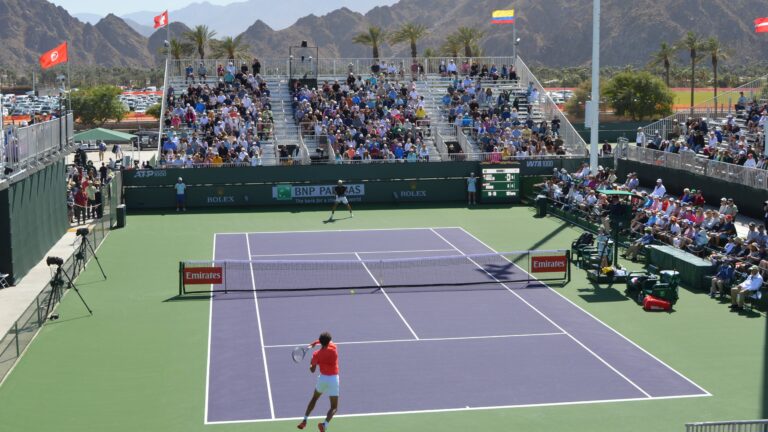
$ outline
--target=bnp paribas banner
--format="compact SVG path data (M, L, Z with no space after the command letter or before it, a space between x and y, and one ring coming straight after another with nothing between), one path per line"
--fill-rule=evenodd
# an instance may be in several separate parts
M279 184L272 187L272 199L279 201L288 201L302 204L325 203L330 203L334 201L335 197L335 184L321 185L303 185ZM346 184L347 188L346 196L350 202L361 202L365 194L365 184Z

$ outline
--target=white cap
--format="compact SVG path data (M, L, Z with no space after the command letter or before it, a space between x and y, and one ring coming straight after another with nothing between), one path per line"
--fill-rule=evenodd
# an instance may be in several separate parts
M181 176L180 178L179 176L178 181L183 181Z
M660 177L656 182L658 183L662 183L662 179Z

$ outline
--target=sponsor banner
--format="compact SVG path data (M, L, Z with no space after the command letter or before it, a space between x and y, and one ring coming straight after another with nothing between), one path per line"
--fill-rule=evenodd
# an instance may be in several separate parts
M202 284L206 285L215 284L223 284L223 272L222 267L197 267L195 268L184 268L183 282L187 285L194 284Z
M335 199L335 184L321 185L301 185L279 184L272 187L272 198L278 201L291 202L303 204L326 203L332 203ZM350 202L360 202L365 194L365 184L346 184L347 188L346 196Z
M134 178L144 178L159 177L163 177L161 178L167 177L167 170L136 170L132 172Z
M566 272L568 263L566 255L558 255L556 256L535 256L531 257L531 266L530 273L547 273Z

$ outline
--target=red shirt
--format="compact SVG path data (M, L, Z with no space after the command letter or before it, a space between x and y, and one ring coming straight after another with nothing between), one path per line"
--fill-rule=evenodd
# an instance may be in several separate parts
M319 366L320 372L323 375L339 375L338 356L336 345L331 341L328 346L313 353L311 362L311 366ZM317 342L312 344L315 345L320 342Z

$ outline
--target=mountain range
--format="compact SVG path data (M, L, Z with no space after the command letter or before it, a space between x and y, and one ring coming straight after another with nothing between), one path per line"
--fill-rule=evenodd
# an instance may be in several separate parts
M241 35L253 54L263 58L287 56L288 48L305 40L319 48L319 57L371 57L370 48L351 42L353 36L373 25L392 30L407 22L422 23L430 29L418 44L420 52L429 47L437 50L450 32L461 26L477 28L486 33L479 46L485 55L510 55L512 50L512 27L490 25L491 10L510 8L510 0L402 0L390 6L377 6L363 14L347 8L341 8L320 16L309 13L284 29L275 30L262 20L248 21L261 10L270 13L298 6L300 0L283 0L266 8L264 0L250 0L225 6L195 3L172 13L172 38L180 38L185 29L201 22L214 28L223 25L230 29L245 28ZM752 20L768 8L767 0L603 0L601 23L601 63L606 66L643 65L662 42L675 43L690 29L704 36L717 36L725 47L732 63L755 62L767 58L768 46L763 35L754 33ZM34 64L41 53L65 40L70 42L72 62L110 66L156 66L165 31L153 32L150 28L152 13L134 14L121 18L111 14L92 25L82 21L96 19L92 16L72 17L67 11L44 0L0 0L0 19L4 24L0 29L0 65L7 67ZM520 39L519 52L528 63L552 66L577 66L589 63L591 54L592 0L515 0L517 34ZM384 42L381 47L381 57L409 56L408 44L392 46ZM680 63L687 64L686 52L680 51Z

